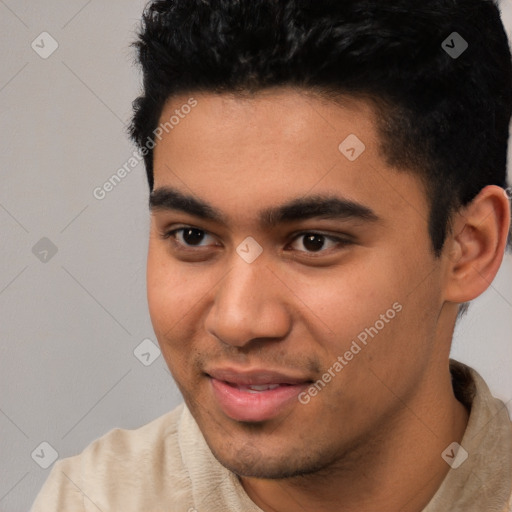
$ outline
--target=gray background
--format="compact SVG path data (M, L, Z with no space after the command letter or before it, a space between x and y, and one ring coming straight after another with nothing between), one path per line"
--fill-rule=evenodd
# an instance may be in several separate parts
M2 53L0 69L0 184L1 275L0 279L0 510L4 512L26 511L51 469L52 449L40 443L48 442L61 458L80 452L85 446L114 427L135 428L170 410L181 400L163 360L147 340L138 353L147 354L139 360L133 352L145 338L156 342L147 311L145 288L145 256L148 231L147 188L142 162L101 201L92 192L128 161L134 150L124 132L131 113L131 101L139 94L139 77L133 65L134 52L129 48L145 1L116 1L80 0L56 1L0 0L0 34ZM508 255L496 280L458 327L452 355L476 368L486 378L494 393L510 405L512 398L512 256ZM45 60L30 46L35 39L39 52L51 49L45 30L59 43L56 51ZM506 25L512 31L512 6L510 0L501 3Z

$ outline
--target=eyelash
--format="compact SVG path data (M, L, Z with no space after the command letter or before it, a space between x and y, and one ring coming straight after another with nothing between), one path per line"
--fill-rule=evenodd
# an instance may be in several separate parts
M328 253L333 249L340 248L353 244L353 241L345 238L330 235L317 231L303 231L292 234L290 243L287 243L287 247L302 237L310 235L322 236L325 239L335 243L337 247L325 250L323 248L318 251L310 251L298 250L298 252L309 257L317 257L317 255ZM178 250L197 253L198 249L206 247L211 247L211 245L190 246L181 242L176 239L176 234L189 229L198 231L208 236L212 236L208 231L192 226L183 226L162 233L161 238L166 240L172 238L174 247Z

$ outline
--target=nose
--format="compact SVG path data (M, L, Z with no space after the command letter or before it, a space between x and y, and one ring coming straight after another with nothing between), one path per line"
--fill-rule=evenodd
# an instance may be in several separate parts
M283 338L287 335L291 327L291 313L286 294L287 289L270 269L264 261L256 261L249 264L237 257L239 260L219 284L215 292L212 306L209 311L205 320L205 327L207 331L222 342L233 346L242 347L254 340L275 340Z

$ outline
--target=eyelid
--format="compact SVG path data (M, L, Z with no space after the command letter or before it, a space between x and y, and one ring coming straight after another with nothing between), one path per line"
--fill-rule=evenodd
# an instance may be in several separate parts
M324 237L324 238L333 242L338 246L344 246L349 245L354 243L348 235L343 236L326 233L321 231L311 230L305 230L303 231L297 232L291 235L290 240L286 245L289 246L300 238L309 235L316 235ZM318 251L313 251L297 250L297 252L310 256L321 255L319 254L330 252L331 249L323 249L323 248Z
M319 230L311 230L304 230L293 233L288 237L288 241L285 245L285 252L289 252L286 248L293 244L299 239L307 235L316 235L321 236L334 243L335 246L327 249L322 248L318 251L311 251L296 249L291 249L295 252L310 258L317 258L328 255L333 251L339 250L355 242L350 235L332 234ZM161 235L162 239L167 239L172 238L173 243L182 251L187 251L192 252L220 246L220 243L212 243L204 245L188 245L176 239L176 233L188 229L192 229L200 231L206 236L212 237L213 239L218 240L216 236L205 229L191 224L177 224L169 228L162 230Z
M167 239L172 238L175 243L185 250L195 250L201 247L207 247L218 246L218 244L198 245L197 246L189 245L184 244L176 239L175 236L177 232L183 231L188 229L192 229L203 232L207 236L214 238L217 236L202 228L186 224L188 225L181 225L173 226L172 229L164 229L160 234L163 239Z

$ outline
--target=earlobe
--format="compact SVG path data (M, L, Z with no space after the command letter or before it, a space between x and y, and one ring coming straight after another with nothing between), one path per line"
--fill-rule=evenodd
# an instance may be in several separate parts
M502 188L492 185L486 187L462 210L455 215L452 224L452 232L447 241L445 256L447 267L447 277L445 291L445 299L450 302L463 303L474 299L484 292L492 282L498 271L504 255L510 224L510 207L507 195Z

